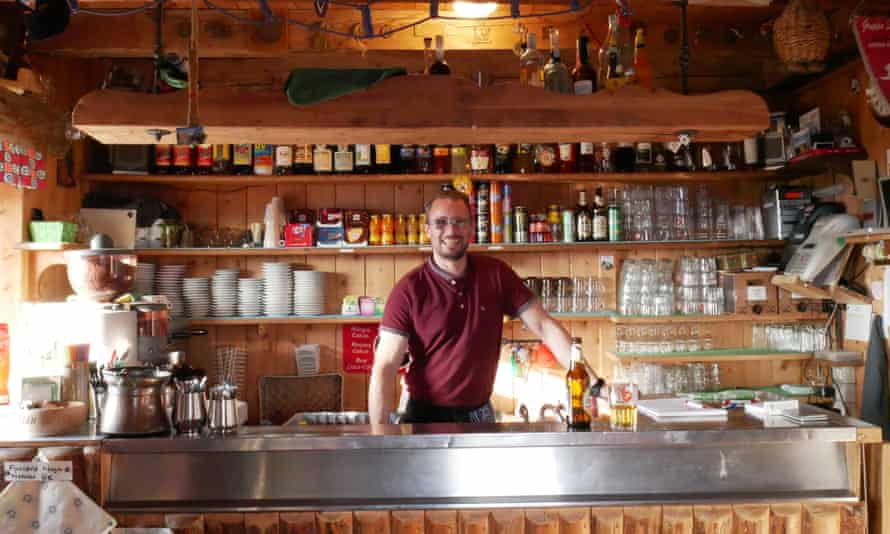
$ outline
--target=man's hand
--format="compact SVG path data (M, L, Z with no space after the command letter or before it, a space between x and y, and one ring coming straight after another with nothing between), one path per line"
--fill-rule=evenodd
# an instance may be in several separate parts
M380 329L379 340L375 350L374 362L370 378L368 400L370 422L372 425L389 423L389 412L394 403L394 395L396 376L408 346L407 338L398 334Z

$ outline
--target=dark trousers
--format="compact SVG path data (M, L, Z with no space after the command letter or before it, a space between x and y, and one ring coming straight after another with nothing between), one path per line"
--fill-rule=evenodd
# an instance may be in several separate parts
M459 408L438 406L412 399L408 399L405 414L401 422L406 423L495 423L494 409L489 401L475 408Z

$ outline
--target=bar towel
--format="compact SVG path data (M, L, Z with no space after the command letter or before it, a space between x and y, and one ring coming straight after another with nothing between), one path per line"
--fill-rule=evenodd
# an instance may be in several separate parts
M880 315L876 315L873 320L869 341L864 372L863 395L861 414L861 419L882 428L883 440L890 440L890 394L888 394L888 364L882 325L882 319Z
M336 69L300 68L292 71L286 83L285 90L290 104L305 106L327 101L346 94L365 89L385 79L406 74L406 68L363 69Z
M112 530L117 522L70 481L22 481L10 483L0 496L0 532L7 534L104 534Z

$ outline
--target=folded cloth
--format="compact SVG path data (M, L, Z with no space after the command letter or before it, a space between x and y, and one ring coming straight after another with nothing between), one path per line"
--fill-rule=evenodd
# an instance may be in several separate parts
M286 83L285 89L289 102L294 105L310 105L326 101L350 93L368 88L378 82L391 77L405 75L406 68L367 69L334 69L300 68L292 71Z
M883 440L890 440L890 395L888 395L888 364L884 338L882 334L882 319L880 315L876 315L873 320L869 341L864 372L863 396L860 416L862 420L873 424L882 428Z
M0 532L11 534L25 533L32 534L94 534L110 532L116 525L115 519L97 505L74 484L66 481L22 481L10 483L0 496Z

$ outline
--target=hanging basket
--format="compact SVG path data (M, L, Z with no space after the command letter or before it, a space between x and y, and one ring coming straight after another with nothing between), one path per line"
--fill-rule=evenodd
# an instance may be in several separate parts
M818 7L807 4L806 0L791 0L782 13L775 21L773 25L773 40L775 49L779 57L788 67L792 72L807 73L819 72L825 69L824 62L828 53L830 42L830 30L828 21L823 12Z

